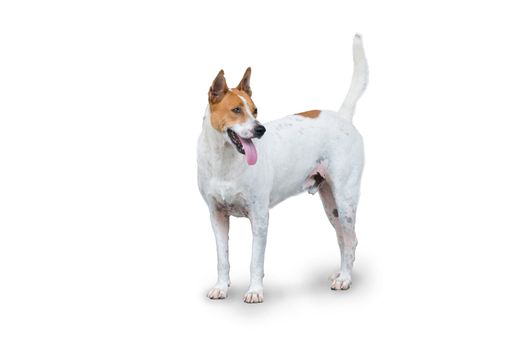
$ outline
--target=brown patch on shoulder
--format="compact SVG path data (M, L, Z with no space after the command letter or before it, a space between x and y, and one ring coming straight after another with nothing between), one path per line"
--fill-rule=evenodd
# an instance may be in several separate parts
M320 110L311 110L303 112L300 113L296 113L296 115L300 115L304 117L311 118L315 118L319 116L321 112Z

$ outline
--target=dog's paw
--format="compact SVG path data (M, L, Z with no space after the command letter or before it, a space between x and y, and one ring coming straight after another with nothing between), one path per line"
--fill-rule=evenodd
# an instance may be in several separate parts
M210 290L207 295L208 297L209 298L213 300L221 299L225 299L227 296L227 288L213 287L215 288L210 289Z
M262 303L264 300L264 298L262 290L258 291L253 291L249 290L244 296L244 302L247 303Z
M335 273L330 277L331 283L331 287L329 287L333 290L348 290L352 282L350 276L343 276L342 277L340 273Z

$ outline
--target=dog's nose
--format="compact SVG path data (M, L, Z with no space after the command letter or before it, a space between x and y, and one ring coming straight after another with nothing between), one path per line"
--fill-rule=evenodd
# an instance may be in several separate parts
M260 138L263 136L266 130L264 126L259 124L254 129L254 133L255 137Z

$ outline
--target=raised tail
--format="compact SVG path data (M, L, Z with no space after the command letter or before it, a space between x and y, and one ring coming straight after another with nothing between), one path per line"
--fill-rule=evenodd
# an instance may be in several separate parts
M346 97L338 113L341 117L352 119L357 101L361 96L365 90L368 83L368 64L366 59L361 36L360 34L355 34L353 41L353 57L354 65L351 85Z

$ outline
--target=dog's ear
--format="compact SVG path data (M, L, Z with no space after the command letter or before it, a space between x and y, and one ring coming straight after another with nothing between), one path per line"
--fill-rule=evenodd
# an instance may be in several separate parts
M248 67L245 72L244 75L239 84L236 89L246 92L251 98L252 92L250 87L251 67Z
M219 103L224 97L228 91L228 87L224 76L224 72L222 69L218 74L216 78L214 80L210 88L209 93L209 102L212 104Z

